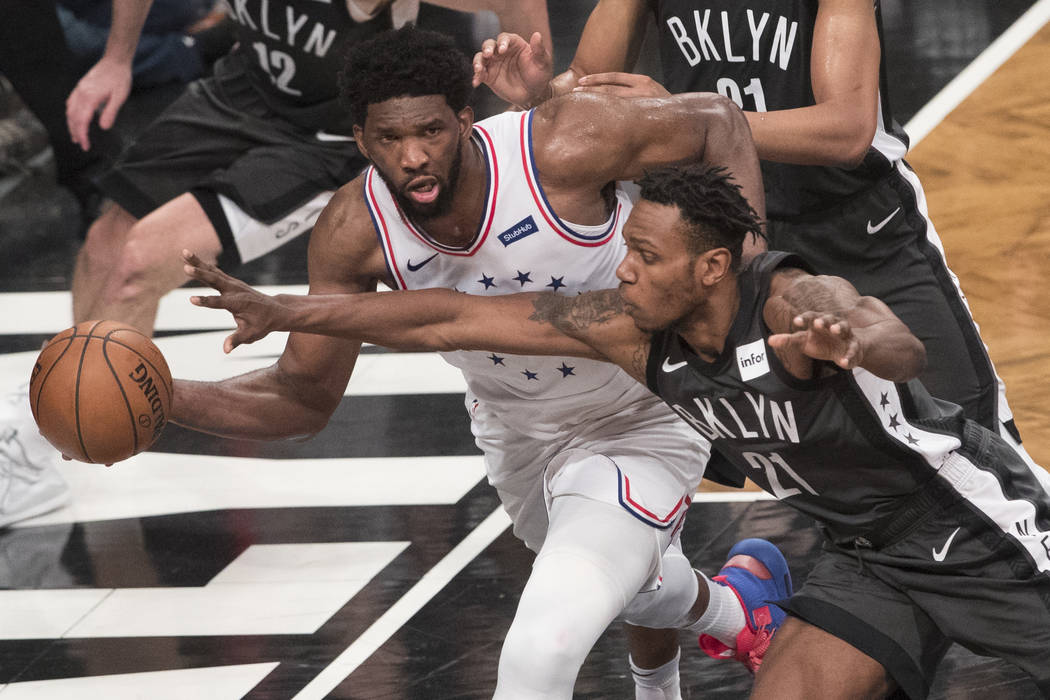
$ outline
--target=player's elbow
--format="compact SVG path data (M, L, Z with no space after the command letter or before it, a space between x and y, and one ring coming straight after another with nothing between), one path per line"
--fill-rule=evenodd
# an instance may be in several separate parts
M926 352L925 347L921 341L912 334L909 341L909 349L906 354L907 360L906 365L906 369L910 379L920 376L926 367Z
M852 169L860 166L871 149L877 126L874 114L864 117L858 115L853 119L849 120L831 142L835 145L829 156L829 165L845 169Z
M925 369L926 363L926 352L923 343L905 328L901 338L896 346L893 361L881 372L875 373L893 382L906 382L919 377Z

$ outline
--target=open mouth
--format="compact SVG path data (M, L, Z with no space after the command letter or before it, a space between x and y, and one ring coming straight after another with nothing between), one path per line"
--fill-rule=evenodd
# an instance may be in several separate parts
M440 194L440 186L436 178L430 177L420 177L410 182L405 189L405 193L410 199L419 204L428 204L434 202Z

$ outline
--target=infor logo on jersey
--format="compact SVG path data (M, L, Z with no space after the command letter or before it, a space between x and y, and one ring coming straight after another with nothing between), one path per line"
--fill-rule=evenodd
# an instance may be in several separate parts
M532 216L530 215L513 226L498 235L499 239L505 247L538 231L538 228Z
M738 369L742 380L747 381L768 373L769 369L766 346L763 339L759 339L753 342L736 347Z

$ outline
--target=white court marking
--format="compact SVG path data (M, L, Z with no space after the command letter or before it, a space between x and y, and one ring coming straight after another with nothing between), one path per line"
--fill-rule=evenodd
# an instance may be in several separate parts
M243 697L277 666L277 662L259 663L123 674L106 675L49 680L18 682L0 686L0 693L5 700L69 700L73 698L104 698L108 700L185 700L189 698L196 700L231 700Z
M962 71L909 120L905 127L912 148L929 134L952 111L1050 20L1050 0L1039 0L998 37Z
M110 467L63 461L58 468L72 489L70 506L20 523L15 527L142 517L225 509L437 504L455 504L485 476L482 456L291 459L264 459L146 452Z
M0 639L100 638L313 634L411 543L402 541L252 545L204 586L148 588L13 590L0 591ZM92 603L89 593L98 598Z
M466 566L473 560L511 524L509 518L501 507L497 509L429 571L416 584L295 696L293 700L309 700L324 698L365 661L439 592Z

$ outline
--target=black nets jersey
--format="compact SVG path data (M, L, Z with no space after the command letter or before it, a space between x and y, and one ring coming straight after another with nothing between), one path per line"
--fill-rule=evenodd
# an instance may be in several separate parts
M746 111L773 111L811 106L815 103L811 86L810 57L818 0L650 0L657 21L664 86L672 93L701 91L716 92L732 99ZM863 164L855 169L762 162L768 216L772 219L791 217L831 207L838 201L867 188L876 179L889 172L890 164L905 155L908 141L903 129L892 120L883 82L876 135Z
M800 259L784 252L761 253L739 276L740 308L719 358L709 363L694 353L673 328L654 334L647 366L647 385L700 433L710 439L719 456L771 494L828 525L832 537L850 537L896 509L901 499L929 481L963 442L963 420L959 407L932 399L918 381L898 384L879 378L862 369L836 371L830 375L803 381L789 374L766 343L769 333L762 316L773 271L782 266L805 267Z
M369 21L357 22L351 18L345 0L321 1L309 0L229 0L229 16L235 23L236 47L216 67L216 75L232 72L245 72L252 86L269 108L295 125L308 129L321 129L341 134L353 133L348 112L338 102L338 77L347 48L393 26L388 8Z

